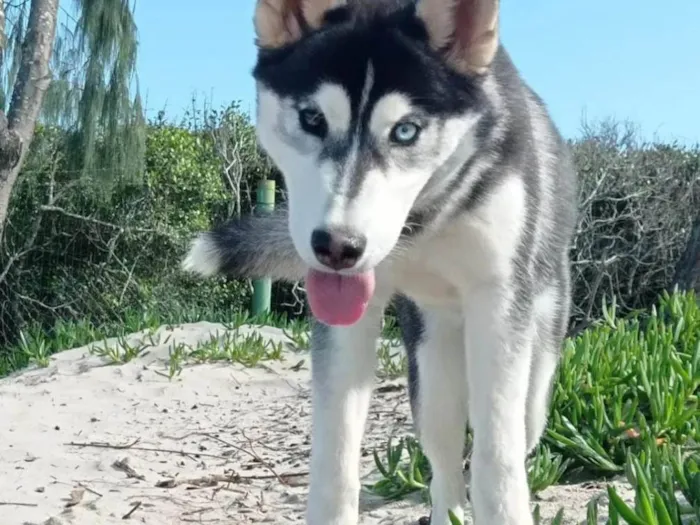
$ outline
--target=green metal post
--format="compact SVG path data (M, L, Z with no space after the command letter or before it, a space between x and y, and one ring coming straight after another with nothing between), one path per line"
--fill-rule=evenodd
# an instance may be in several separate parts
M271 278L264 278L253 281L252 314L255 316L269 312L271 308ZM268 213L274 210L275 204L275 181L264 179L258 182L256 205L256 212Z

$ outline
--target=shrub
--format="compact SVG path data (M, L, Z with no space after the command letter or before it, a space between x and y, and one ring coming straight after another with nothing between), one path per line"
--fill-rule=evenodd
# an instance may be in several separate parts
M182 275L178 267L192 234L233 215L252 211L255 184L262 176L278 180L280 204L286 200L281 178L257 145L251 121L235 104L222 110L194 110L181 125L168 124L162 114L148 126L143 173L95 173L87 177L82 170L70 170L71 146L70 134L51 128L39 128L10 204L9 220L0 252L0 346L16 339L21 328L31 325L49 328L59 320L84 320L102 325L118 323L128 311L156 311L165 318L179 318L181 312L205 309L208 316L248 306L250 283L224 279L200 280ZM580 218L572 251L574 300L571 321L572 334L601 316L603 299L614 299L621 315L651 306L656 297L671 285L675 265L689 235L692 222L700 207L700 150L673 145L639 143L631 128L605 123L571 144L580 178ZM275 283L273 290L273 310L295 317L306 315L303 286Z

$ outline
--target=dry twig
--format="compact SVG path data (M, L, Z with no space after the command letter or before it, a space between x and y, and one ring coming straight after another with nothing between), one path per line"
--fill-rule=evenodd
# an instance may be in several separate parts
M209 457L219 459L229 459L224 456L200 452L181 450L165 449L154 447L139 447L132 445L113 445L108 443L92 442L70 442L65 444L66 446L70 446L82 448L105 448L119 450L127 449L143 451L166 453L194 457ZM139 442L138 438L134 443Z

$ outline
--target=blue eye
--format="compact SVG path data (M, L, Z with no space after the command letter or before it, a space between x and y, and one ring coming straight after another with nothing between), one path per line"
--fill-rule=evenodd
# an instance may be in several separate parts
M398 122L392 129L390 133L390 140L399 145L406 146L415 143L420 133L421 129L418 125L412 122Z

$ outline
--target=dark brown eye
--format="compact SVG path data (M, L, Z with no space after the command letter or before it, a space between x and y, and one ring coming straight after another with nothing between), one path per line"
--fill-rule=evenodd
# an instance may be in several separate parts
M327 133L327 122L322 112L315 108L304 108L299 111L299 122L301 127L305 132L323 139Z

